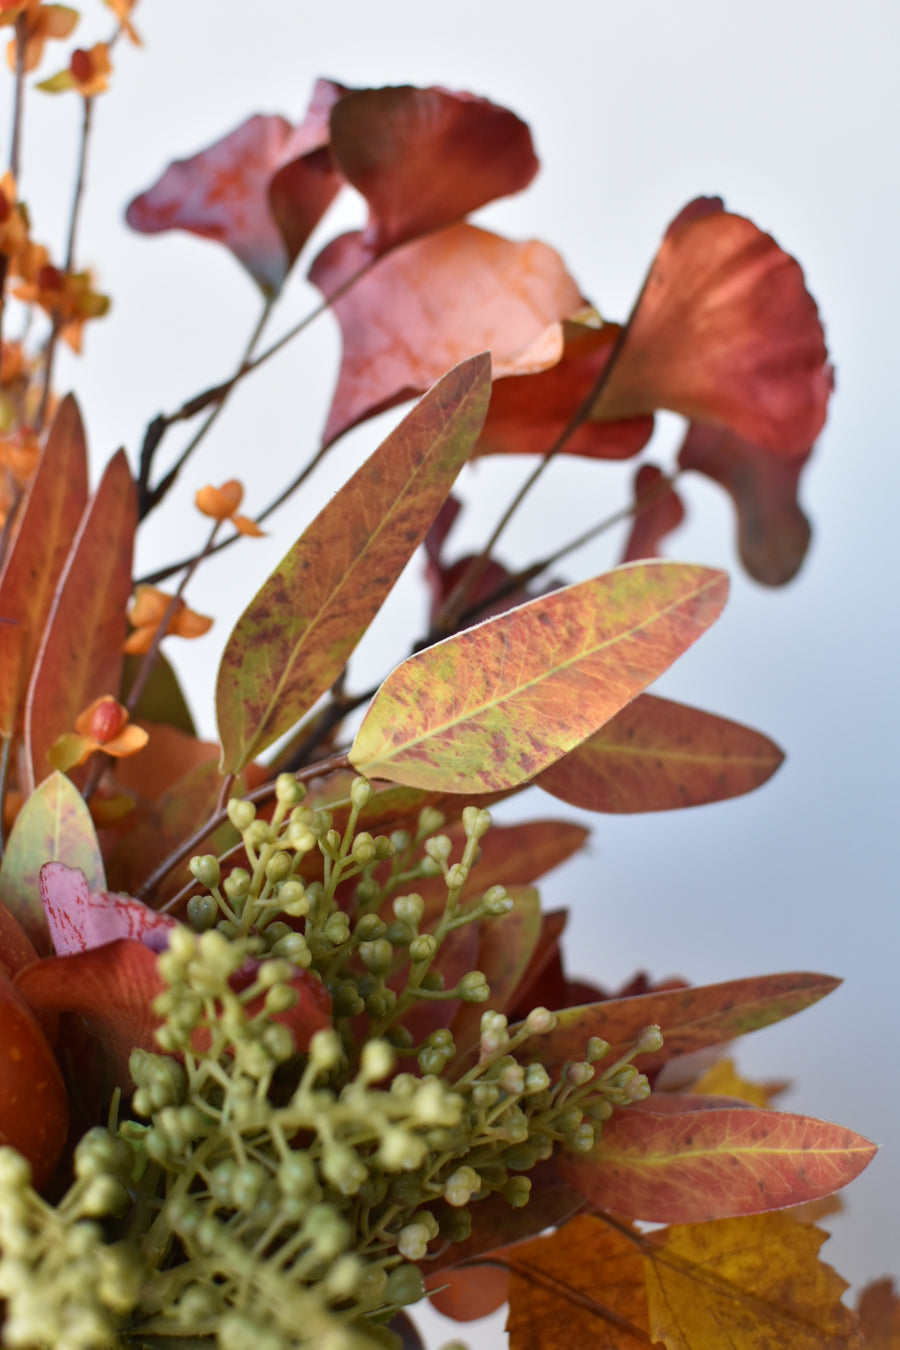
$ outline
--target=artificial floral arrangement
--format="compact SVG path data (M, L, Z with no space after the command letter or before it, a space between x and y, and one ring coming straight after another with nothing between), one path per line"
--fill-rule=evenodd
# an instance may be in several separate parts
M732 1038L810 1006L838 981L810 973L763 975L700 988L639 978L614 995L565 976L560 956L564 913L542 911L535 881L583 845L585 830L556 820L495 825L491 806L531 785L579 808L615 813L683 808L751 791L776 771L782 753L759 732L643 692L718 616L727 595L724 573L655 556L684 513L677 480L700 472L732 496L743 567L765 585L784 584L801 565L810 530L796 499L799 475L824 420L832 382L821 325L798 264L765 233L712 198L691 202L669 226L627 323L603 319L546 244L513 242L468 222L473 210L527 186L538 168L526 124L483 98L436 88L349 89L322 79L301 122L255 115L206 150L173 164L126 211L137 231L180 229L224 243L260 287L262 316L238 370L149 425L141 447L114 455L90 494L84 431L75 399L53 389L54 351L107 313L108 301L78 261L78 223L95 101L107 91L117 42L137 42L130 0L106 0L88 16L115 28L37 85L79 103L84 133L65 253L40 244L20 193L26 80L80 19L67 5L0 0L14 77L10 165L0 183L3 350L0 395L0 799L0 1286L3 1346L71 1350L216 1344L224 1350L353 1350L422 1345L406 1309L424 1298L463 1321L508 1302L511 1346L834 1347L896 1344L900 1305L886 1281L865 1290L855 1311L840 1301L846 1283L819 1260L821 1207L869 1162L875 1147L845 1127L771 1109L769 1088L743 1081L721 1051ZM134 532L169 496L233 388L323 312L341 324L343 359L322 443L277 499L253 518L241 514L242 485L232 481L197 492L198 536L188 556L146 578L133 577ZM203 636L213 621L187 608L190 579L224 547L252 548L252 537L348 429L413 398L414 406L290 546L224 641L216 693L218 744L200 740L162 643ZM684 414L689 429L671 468L641 460L626 513L633 525L620 567L565 586L552 573L584 536L512 572L496 556L503 527L560 453L590 461L634 458L649 444L658 408ZM535 466L478 555L448 560L455 478L473 456L530 455ZM353 688L351 657L404 567L421 547L431 599L429 632L397 634L397 666L374 691ZM310 264L323 304L265 349L261 337L290 272L337 194L354 189L368 206L367 224L326 244ZM169 432L204 415L197 432L161 464Z

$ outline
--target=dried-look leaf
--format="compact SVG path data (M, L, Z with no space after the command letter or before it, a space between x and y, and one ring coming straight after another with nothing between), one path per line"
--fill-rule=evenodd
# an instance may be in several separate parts
M76 402L70 394L61 403L29 490L17 516L16 532L8 549L0 577L0 612L7 621L0 646L0 734L6 737L13 735L22 716L20 705L53 598L54 589L73 540L87 499L87 459L84 431Z
M343 335L343 362L323 438L327 445L362 420L424 392L446 370L478 352L491 352L494 377L544 369L558 361L563 350L560 320L580 307L582 297L556 251L537 241L516 243L463 223L449 227L399 247L382 258L332 304ZM361 233L342 235L327 246L313 264L309 277L328 298L344 285L370 260Z
M38 953L45 954L51 950L49 931L40 897L39 878L42 865L49 861L62 861L84 873L92 890L103 890L106 885L102 858L88 807L72 782L61 773L53 773L26 801L15 822L0 868L0 900L18 920Z
M737 516L738 548L741 561L751 577L765 585L780 586L790 581L800 569L811 539L811 527L797 500L799 478L812 450L807 449L791 457L777 456L725 429L694 422L691 426L679 452L678 464L681 469L696 471L720 484L732 498Z
M690 565L652 563L623 567L597 579L562 589L456 635L408 659L390 675L376 695L348 756L360 772L420 787L462 792L490 791L513 786L535 776L588 737L664 671L719 615L727 593L727 578L721 572Z
M900 1297L895 1291L893 1281L887 1278L874 1281L863 1288L858 1298L857 1307L860 1324L864 1337L865 1350L900 1350Z
M224 772L236 772L295 724L337 677L427 530L471 450L486 412L490 386L490 357L482 353L446 374L334 497L294 545L241 616L227 642L218 674L216 704Z
M810 447L824 423L832 381L821 324L798 263L749 220L724 212L718 199L688 208L670 227L651 268L621 351L591 415L612 419L637 416L665 408L693 419L725 426L749 441L776 453L794 455Z
M759 1213L801 1203L839 1190L863 1170L875 1155L876 1145L845 1127L799 1115L763 1110L749 1105L712 1107L715 1098L697 1099L700 1109L677 1111L663 1094L639 1106L618 1110L603 1124L598 1143L589 1155L559 1153L552 1164L563 1180L579 1189L592 1204L628 1218L654 1222L690 1223ZM659 1112L652 1110L657 1099L665 1108ZM680 1103L693 1101L685 1094Z
M399 87L348 91L333 107L330 124L332 153L347 180L367 199L371 217L363 237L367 246L380 253L418 235L459 220L489 201L524 189L539 169L527 125L511 112L475 95L436 88Z
M647 694L638 696L598 732L536 778L539 786L557 798L584 809L612 813L627 813L676 809L722 800L752 791L770 778L784 760L783 752L765 736L721 717Z

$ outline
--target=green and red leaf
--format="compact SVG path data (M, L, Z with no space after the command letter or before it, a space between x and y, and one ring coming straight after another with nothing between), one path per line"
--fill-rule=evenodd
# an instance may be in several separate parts
M725 601L728 580L722 572L690 565L651 563L624 567L591 581L561 589L450 638L408 659L390 675L374 698L348 757L361 773L421 787L461 792L491 791L511 787L532 778L590 736L657 677L716 619Z
M446 374L326 506L284 558L239 619L226 644L218 675L216 702L224 771L236 772L295 724L337 677L418 545L469 455L484 418L490 390L490 357L481 354Z

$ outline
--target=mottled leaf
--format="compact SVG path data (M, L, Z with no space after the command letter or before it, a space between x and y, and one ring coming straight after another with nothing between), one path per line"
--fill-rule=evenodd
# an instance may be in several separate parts
M653 263L615 364L592 413L611 420L632 417L665 408L693 419L725 426L755 444L782 454L795 455L812 445L824 422L832 381L821 323L798 263L749 220L725 212L716 200L673 221Z
M801 1203L840 1189L862 1171L876 1153L876 1145L845 1127L793 1114L764 1110L748 1105L680 1111L653 1111L654 1097L640 1107L619 1109L603 1124L598 1143L589 1155L560 1152L552 1164L564 1181L581 1190L591 1204L629 1218L653 1222L691 1223L763 1212Z
M59 736L74 729L77 715L100 696L116 693L120 687L126 624L126 608L131 589L132 552L137 515L134 486L123 450L111 459L97 490L86 509L56 589L52 607L36 658L26 703L26 744L33 782L41 782L49 769L48 751Z
M675 809L717 801L747 793L768 780L785 758L774 742L755 731L709 713L647 694L638 696L599 731L536 778L539 786L557 798L584 809L613 813L627 813Z
M806 554L811 538L811 527L797 500L799 478L812 450L808 449L790 457L779 456L724 429L695 422L691 426L679 453L679 467L683 470L693 470L720 484L731 496L736 512L739 556L749 575L762 584L776 586L785 584L797 574Z
M368 201L370 217L362 239L373 251L380 253L416 236L457 221L489 201L524 189L539 169L527 125L508 110L473 95L434 88L401 87L348 91L333 107L330 124L332 153L346 178Z
M35 653L40 642L58 578L68 554L87 498L87 461L84 432L77 404L70 394L60 406L28 492L18 512L16 530L0 573L0 612L7 620L0 645L0 735L11 736L21 720L21 705Z
M621 561L628 562L659 555L661 542L681 524L685 515L683 503L668 479L659 468L651 464L643 464L636 472L634 486L634 516L631 531Z
M236 772L296 723L339 674L424 535L468 455L483 421L490 389L490 357L481 354L446 374L332 499L294 545L241 616L227 641L218 675L216 703L224 772Z
M66 1090L52 1050L25 999L5 975L0 974L0 1142L7 1143L19 1150L31 1165L34 1185L39 1189L49 1180L66 1140L68 1121L68 1104Z
M728 590L724 573L690 565L651 563L622 567L604 576L557 591L454 636L408 659L390 675L374 698L350 752L351 761L362 773L422 787L464 792L499 790L532 778L591 735L671 664L719 615Z
M91 889L102 890L106 885L101 854L88 807L71 781L60 773L53 773L26 801L15 822L0 868L0 900L21 924L38 953L45 954L51 950L50 938L39 890L39 876L42 865L50 861L61 861L85 874Z
M369 416L408 400L430 387L444 371L478 352L491 352L494 378L544 369L559 360L563 348L560 320L580 307L581 298L558 253L538 241L516 243L466 224L459 223L404 245L384 256L332 303L343 337L342 366L323 438L326 445ZM369 261L362 235L354 232L333 240L314 262L309 276L327 298L335 294Z
M158 913L131 896L92 890L83 872L59 862L48 862L40 869L40 892L55 952L60 956L88 950L124 938L141 942L154 951L163 950L168 944L169 933L177 924L170 916Z

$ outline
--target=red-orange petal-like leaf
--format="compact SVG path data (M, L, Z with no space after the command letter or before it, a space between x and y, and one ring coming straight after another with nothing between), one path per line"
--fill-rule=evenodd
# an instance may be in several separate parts
M68 1100L64 1084L52 1050L25 998L7 977L0 973L0 1139L18 1149L31 1165L33 1185L39 1189L49 1180L64 1145L68 1126Z
M448 372L328 503L287 554L240 617L225 646L217 679L216 706L225 772L237 772L299 721L338 676L427 530L471 450L484 418L490 389L490 358L485 353Z
M26 701L26 744L33 783L42 781L49 769L48 752L56 739L73 728L80 713L96 699L120 687L123 658L122 647L126 631L126 606L131 590L132 552L137 519L136 494L125 454L120 450L112 459L86 509L55 592L52 607L36 658Z
M435 88L400 87L349 91L335 105L331 114L331 148L346 179L367 199L371 216L363 237L366 246L378 254L419 235L457 221L488 202L526 188L539 168L528 128L514 113L477 96Z
M754 790L770 778L783 761L783 753L766 736L721 717L648 694L638 696L599 731L537 777L537 784L555 797L585 809L609 813L629 813L675 809L722 800Z
M573 318L562 323L564 348L560 360L548 369L496 381L488 414L475 456L500 453L545 454L553 448L607 366L622 329L617 324L604 324L599 328ZM565 453L612 460L631 458L645 446L654 429L653 416L645 415L618 420L586 420L567 437L561 448Z
M654 260L617 361L595 407L593 415L611 419L636 416L664 408L698 420L724 425L753 443L782 454L797 455L810 446L822 428L833 381L815 302L806 290L800 265L750 221L707 201L702 212L683 214L670 228Z
M564 1009L557 1014L557 1027L539 1039L541 1058L549 1070L560 1067L566 1060L583 1059L589 1038L596 1035L610 1042L612 1059L632 1048L644 1026L660 1026L664 1039L662 1050L639 1056L638 1067L644 1072L652 1071L675 1056L691 1053L778 1022L806 1008L834 990L841 980L816 973L793 972L740 979L699 987L687 986Z
M679 466L684 470L694 470L720 484L732 496L737 516L739 555L746 570L757 582L775 587L785 584L795 576L803 562L811 537L811 527L797 500L799 477L811 453L810 449L789 458L773 454L767 449L754 444L725 429L695 422L690 427L679 453Z
M691 565L651 563L627 566L590 581L564 588L452 637L409 658L392 672L376 694L348 756L361 773L422 787L469 793L509 788L536 775L586 739L663 672L718 617L728 592L725 573Z
M62 401L29 490L17 514L14 534L0 572L0 612L6 620L0 650L0 734L6 737L14 734L22 712L20 705L53 598L55 586L70 549L87 497L87 459L83 426L75 399L70 394Z
M685 515L684 505L668 479L657 466L644 463L635 474L634 495L635 513L631 531L621 561L628 562L659 555L661 542L681 524Z
M598 1144L589 1155L559 1154L552 1165L566 1182L580 1190L592 1204L625 1217L653 1222L693 1223L779 1209L827 1195L844 1186L864 1169L876 1152L876 1145L845 1127L797 1115L743 1106L694 1111L654 1113L651 1109L619 1109L603 1125Z
M544 369L558 361L562 353L561 319L581 307L581 298L558 253L539 241L516 243L466 224L458 224L417 239L384 256L332 304L343 335L343 360L323 439L328 444L365 418L410 399L430 387L445 371L478 352L491 351L494 378ZM370 259L361 233L337 237L315 260L309 277L328 298Z

